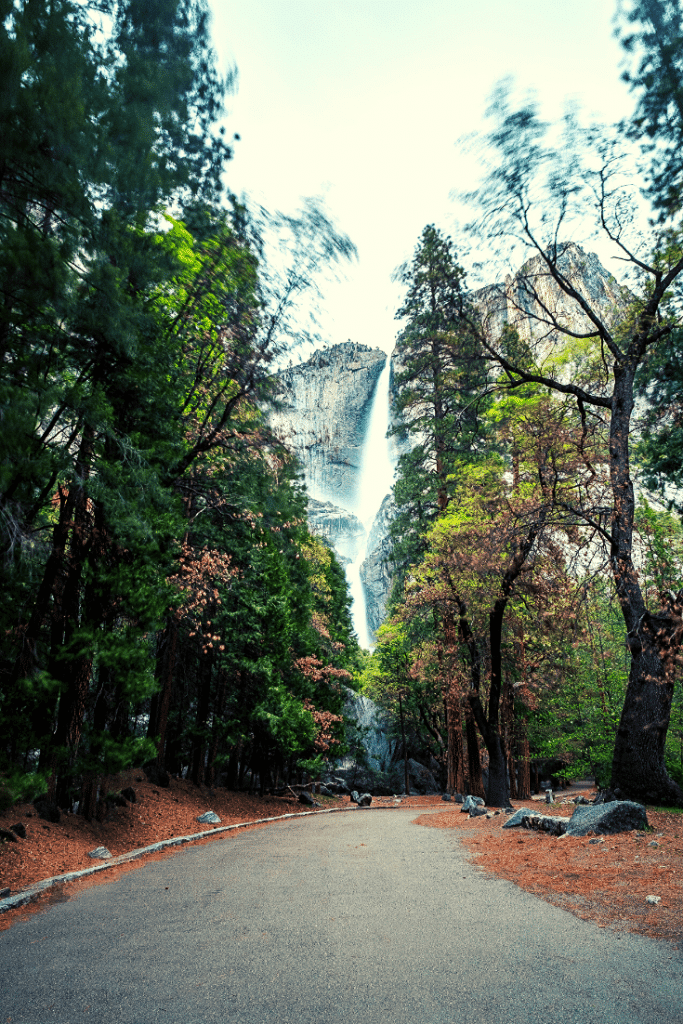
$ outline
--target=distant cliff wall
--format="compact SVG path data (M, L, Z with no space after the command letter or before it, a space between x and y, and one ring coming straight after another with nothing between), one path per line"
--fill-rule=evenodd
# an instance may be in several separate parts
M269 416L271 426L297 455L303 469L309 494L318 501L327 502L351 511L358 505L358 476L361 464L362 448L372 396L387 356L382 350L348 342L315 352L309 362L281 371L280 409Z

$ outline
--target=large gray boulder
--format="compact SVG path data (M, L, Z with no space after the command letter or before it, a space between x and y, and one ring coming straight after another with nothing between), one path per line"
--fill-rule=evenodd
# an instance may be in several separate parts
M614 800L600 805L580 805L576 807L568 824L566 834L574 836L585 836L592 832L599 834L611 834L647 827L647 819L645 807L641 804L630 801L618 801Z
M431 771L423 765L409 757L408 762L408 772L411 795L433 795L440 794L441 790ZM393 793L402 792L405 786L404 760L400 760L393 765L389 776Z

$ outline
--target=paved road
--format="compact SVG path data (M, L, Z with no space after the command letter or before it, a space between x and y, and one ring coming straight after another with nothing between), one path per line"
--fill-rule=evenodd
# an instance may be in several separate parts
M528 895L510 883L481 874L468 864L454 833L411 825L415 811L352 812L288 821L184 851L75 896L0 934L0 1024L83 1024L206 1024L210 1022L249 1024L547 1024L670 1024L683 1020L683 957L665 944L601 930Z

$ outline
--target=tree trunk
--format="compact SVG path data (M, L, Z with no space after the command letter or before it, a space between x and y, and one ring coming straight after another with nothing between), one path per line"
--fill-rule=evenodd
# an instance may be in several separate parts
M448 691L445 702L446 706L448 744L447 751L447 792L452 795L465 792L464 755L464 751L462 727L462 714L455 682L451 680L448 687Z
M674 680L651 642L636 649L632 640L630 676L616 739L612 770L612 786L619 796L656 804L671 805L683 805L683 794L680 788L669 776L665 766L664 753L674 687Z
M674 658L681 644L681 609L676 598L657 616L648 613L632 559L632 545L635 510L634 490L630 475L629 452L630 417L633 409L633 385L636 365L626 361L615 364L614 376L615 380L610 423L610 477L615 511L612 522L610 559L618 596L627 631L627 641L631 658L629 681L616 738L612 769L612 788L624 797L664 804L683 804L683 791L669 776L665 766L664 752L673 695Z
M409 770L408 766L407 749L402 701L400 694L399 697L399 702L400 720L403 749L404 771L404 779L405 793L410 796Z
M514 753L515 714L514 701L514 691L507 676L503 686L503 731L504 747L506 752L509 783L509 794L511 799L517 799L517 788L516 767Z
M468 759L468 771L469 785L465 788L470 795L485 798L486 793L484 788L478 735L471 707L466 703L465 712L465 723Z
M500 807L509 807L509 793L507 769L507 762L504 745L499 732L493 732L487 744L489 756L488 782L486 800L487 806Z

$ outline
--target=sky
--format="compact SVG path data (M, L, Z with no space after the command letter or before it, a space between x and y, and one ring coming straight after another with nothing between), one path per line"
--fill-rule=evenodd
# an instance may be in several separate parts
M227 130L240 135L226 179L230 190L270 209L294 214L303 196L322 196L335 223L357 246L360 258L346 270L346 280L326 287L322 324L327 344L349 340L392 351L398 326L394 315L403 295L391 272L411 256L424 225L434 223L458 244L458 228L467 218L467 209L451 195L476 188L480 171L467 137L486 129L485 110L495 83L511 75L520 94L536 91L544 118L559 120L567 101L577 102L589 118L612 122L630 113L634 104L619 74L624 55L614 35L615 0L365 0L213 0L213 41L220 68L238 67L238 90L228 101Z

